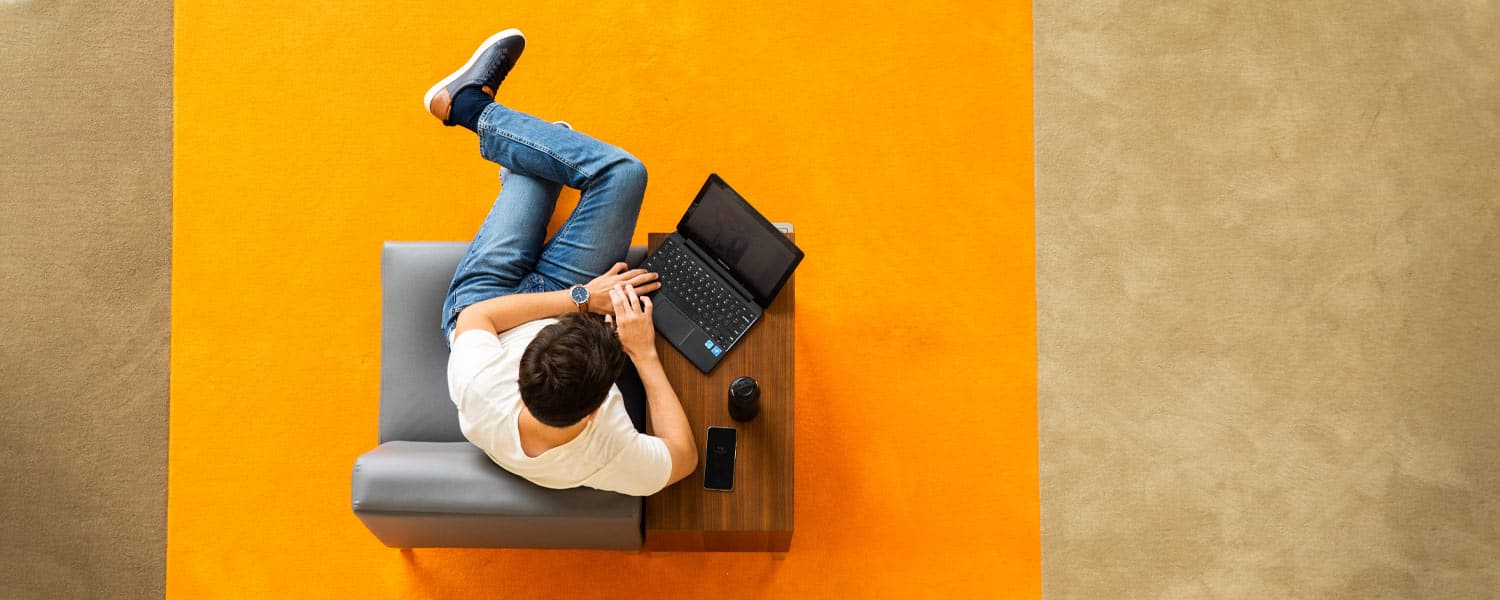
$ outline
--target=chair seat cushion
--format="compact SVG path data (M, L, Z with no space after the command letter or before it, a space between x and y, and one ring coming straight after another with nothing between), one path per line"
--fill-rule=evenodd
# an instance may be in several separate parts
M441 442L465 441L459 428L456 409L449 398L445 378L449 351L440 331L440 316L449 283L468 246L465 242L385 242L382 254L382 316L379 439L381 443L398 440ZM637 265L645 258L645 246L633 246L625 257L628 264Z

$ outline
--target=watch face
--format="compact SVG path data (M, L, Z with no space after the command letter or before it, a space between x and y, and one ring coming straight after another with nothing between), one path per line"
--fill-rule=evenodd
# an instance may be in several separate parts
M580 286L572 288L570 295L572 300L576 303L582 304L588 301L590 297L590 295L586 287Z

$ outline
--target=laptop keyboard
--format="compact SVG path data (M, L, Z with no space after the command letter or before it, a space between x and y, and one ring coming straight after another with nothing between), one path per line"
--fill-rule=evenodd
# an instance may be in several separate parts
M727 349L751 324L754 315L745 305L743 300L698 262L688 250L669 240L663 243L641 267L659 274L663 286L659 292L666 295L678 308L703 329L715 343Z

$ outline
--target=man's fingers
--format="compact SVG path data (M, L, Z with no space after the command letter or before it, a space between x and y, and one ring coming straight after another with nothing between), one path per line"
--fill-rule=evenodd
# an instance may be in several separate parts
M616 262L605 275L615 275L624 272L628 266L626 262Z
M653 306L652 302L650 298L645 296L641 296L640 299L642 303L643 307L643 311L646 316L649 317L653 314Z
M644 294L649 294L654 292L660 288L661 284L656 282L652 282L640 286L636 288L638 295L642 295L642 300L646 300Z
M618 287L611 288L609 292L614 311L618 315L622 315L626 312L624 295Z
M638 303L630 297L627 286L617 285L612 289L612 297L617 298L616 303L616 311L622 320L639 313Z
M628 282L639 287L650 282L655 281L660 277L655 273L648 272L637 269L638 273L631 277Z
M640 300L635 290L633 285L627 283L625 286L625 291L629 300L629 303L633 311L638 311L640 306Z

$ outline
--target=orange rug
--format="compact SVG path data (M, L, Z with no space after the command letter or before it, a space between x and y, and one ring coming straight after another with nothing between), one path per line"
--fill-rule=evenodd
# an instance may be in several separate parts
M1030 3L905 6L707 3L672 6L454 2L441 6L221 3L185 0L176 4L172 379L167 585L169 597L909 597L1040 596L1036 434ZM720 173L773 220L792 221L807 256L797 279L796 530L788 556L500 550L392 550L377 543L350 511L349 479L353 458L375 445L379 354L379 251L382 240L469 240L495 197L497 167L478 158L472 133L440 126L418 106L425 89L495 30L515 26L528 34L527 54L501 90L502 103L547 119L560 119L639 155L652 173L637 238L671 228L709 171Z

